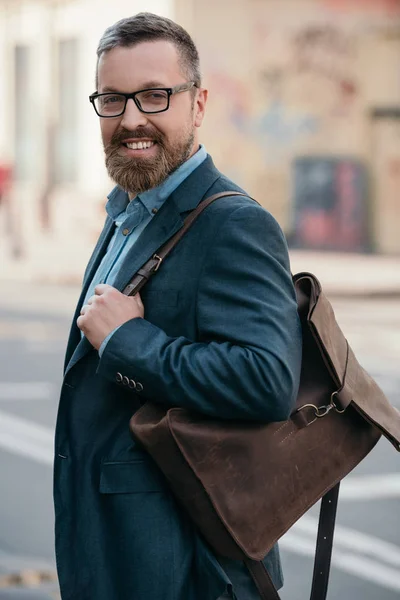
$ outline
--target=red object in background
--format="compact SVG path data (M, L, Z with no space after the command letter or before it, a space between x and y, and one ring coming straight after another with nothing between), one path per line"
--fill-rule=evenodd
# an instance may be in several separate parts
M10 189L12 181L12 167L8 165L0 165L0 198Z
M319 249L328 244L334 245L337 238L337 225L335 215L328 215L325 211L305 210L298 225L298 235L301 239L304 246L311 249Z
M366 166L351 157L309 157L299 157L294 160L293 197L293 232L290 243L296 247L322 250L363 252L370 249L369 225L368 184Z
M336 179L337 201L336 207L337 231L338 238L343 249L348 250L362 246L365 227L365 222L359 218L364 215L360 215L359 204L359 195L357 188L356 179L357 175L355 167L350 163L342 162L337 165L336 172Z

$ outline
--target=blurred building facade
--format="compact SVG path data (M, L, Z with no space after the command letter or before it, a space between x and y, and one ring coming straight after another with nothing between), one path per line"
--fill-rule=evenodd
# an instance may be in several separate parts
M97 43L105 28L118 19L145 10L173 18L187 28L194 37L201 54L205 85L210 89L210 100L202 138L218 167L240 183L278 218L293 247L400 254L400 31L400 0L202 0L0 0L0 168L13 167L12 187L0 197L1 257L15 257L16 262L31 261L44 276L56 264L62 280L78 276L103 224L105 197L111 186L105 171L98 122L87 98L93 91Z

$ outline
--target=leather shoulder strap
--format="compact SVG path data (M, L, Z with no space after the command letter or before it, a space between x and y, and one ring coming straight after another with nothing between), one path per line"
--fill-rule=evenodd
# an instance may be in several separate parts
M166 242L139 270L123 291L124 295L132 296L136 294L159 268L162 262L177 244L202 212L213 202L221 198L229 196L243 196L248 197L246 194L235 191L227 191L219 193L213 195L200 202L196 209L187 216L181 229Z

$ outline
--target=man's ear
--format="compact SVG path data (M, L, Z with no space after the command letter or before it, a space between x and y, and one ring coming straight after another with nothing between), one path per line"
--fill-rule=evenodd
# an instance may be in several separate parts
M195 114L194 124L196 127L200 127L204 118L207 100L208 98L208 89L200 88L197 92L195 100L194 109L194 116Z

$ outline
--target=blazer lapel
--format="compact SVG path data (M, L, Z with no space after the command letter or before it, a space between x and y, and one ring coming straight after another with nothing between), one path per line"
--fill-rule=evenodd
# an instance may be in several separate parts
M109 217L107 217L104 227L92 254L85 272L82 290L76 308L72 323L68 341L64 366L65 374L81 356L81 352L86 353L92 347L86 338L82 338L81 333L75 322L79 316L82 304L87 292L89 286L94 276L111 239L114 229L114 221ZM74 359L73 364L69 364L73 357Z
M117 277L113 285L117 289L122 291L142 265L175 233L182 227L185 213L192 211L206 195L209 189L221 175L214 165L209 155L206 160L190 175L181 184L164 203L159 211L146 227L123 261ZM84 284L74 317L67 349L65 365L65 375L92 347L86 338L81 339L80 329L75 324L80 312L81 306L90 283L106 250L113 231L113 221L108 218L88 265L84 279Z
M180 229L183 224L183 220L175 204L170 197L163 205L155 217L151 220L125 258L123 262L113 285L121 292L138 270L174 233Z
M181 184L166 200L157 214L146 227L124 260L114 284L116 288L122 291L139 269L168 239L182 227L184 220L184 215L196 207L211 186L221 175L214 165L209 155L206 160L190 175Z

